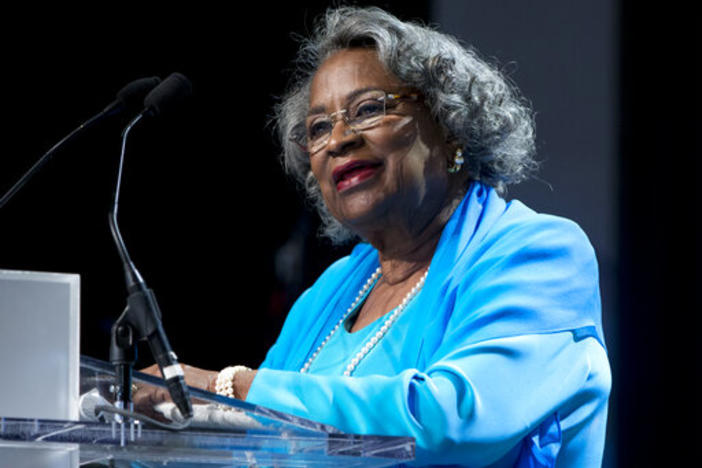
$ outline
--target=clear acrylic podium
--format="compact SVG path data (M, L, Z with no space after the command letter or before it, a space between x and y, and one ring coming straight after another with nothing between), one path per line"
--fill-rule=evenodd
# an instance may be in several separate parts
M415 447L413 438L357 435L343 433L332 427L197 389L190 388L196 415L193 423L182 432L155 428L139 423L119 423L110 413L104 420L93 417L95 404L110 398L113 370L110 364L83 355L80 369L81 418L77 421L67 421L0 417L0 467L46 466L57 467L126 467L135 468L160 467L303 467L307 466L364 467L394 466L413 460ZM162 380L134 371L134 383L140 386L147 385L163 386ZM168 416L173 407L172 403L158 406L159 413Z

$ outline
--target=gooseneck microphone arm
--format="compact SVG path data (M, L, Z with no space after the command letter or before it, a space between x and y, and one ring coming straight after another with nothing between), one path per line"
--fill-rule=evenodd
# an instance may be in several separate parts
M109 221L110 229L123 265L125 272L125 278L128 291L132 290L135 284L144 283L143 279L134 265L127 250L117 223L117 217L119 205L119 200L123 170L127 138L133 126L143 118L145 114L141 113L132 120L125 128L122 134L122 142L121 151L118 169L118 173L113 202L113 208L110 214Z
M180 74L173 74L151 92L144 100L146 108L125 127L122 136L122 146L113 206L109 219L112 234L123 264L128 295L126 308L112 327L110 350L110 361L115 365L116 375L117 403L122 409L131 410L131 372L136 359L136 341L147 340L153 356L161 371L172 399L183 417L189 420L193 417L192 406L182 370L176 355L171 348L161 323L161 313L152 290L147 285L131 260L117 224L117 215L127 137L132 128L144 117L158 115L163 108L167 108L190 94L191 90L189 80Z
M85 129L92 127L95 123L103 119L105 115L101 113L92 117L71 132L52 147L10 188L0 200L0 209L51 159L51 158L57 150L66 143L71 141Z

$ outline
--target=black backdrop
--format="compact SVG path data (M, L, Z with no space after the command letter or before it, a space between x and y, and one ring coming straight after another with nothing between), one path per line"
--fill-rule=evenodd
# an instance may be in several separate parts
M177 115L137 126L129 140L120 221L131 256L159 298L167 334L183 362L214 369L238 362L256 367L275 337L293 296L345 249L335 249L314 239L315 219L307 213L291 182L280 171L268 121L275 96L282 93L296 45L289 33L310 30L313 18L330 2L307 2L303 5L238 6L235 13L201 7L183 11L150 11L124 3L103 5L99 11L24 11L5 16L16 28L3 33L3 149L0 164L0 191L4 192L51 145L114 98L114 93L133 78L182 72L193 81L194 97ZM665 456L680 457L686 450L685 421L699 415L699 367L694 324L700 311L699 189L695 181L699 173L698 96L693 90L698 80L691 39L688 13L621 2L617 30L620 63L619 106L619 204L618 335L607 337L619 350L613 365L615 388L609 411L616 415L617 448L606 466L658 466ZM0 268L71 272L81 274L81 352L106 360L110 325L124 307L125 294L121 269L107 224L119 153L119 134L126 120L114 118L62 151L0 212ZM288 242L305 246L297 282L286 284L276 272L276 253ZM428 2L373 2L404 18L430 19ZM140 364L150 364L147 348L141 348Z

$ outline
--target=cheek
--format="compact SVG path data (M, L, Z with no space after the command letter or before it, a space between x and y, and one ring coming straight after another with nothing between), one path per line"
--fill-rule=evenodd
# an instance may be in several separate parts
M390 125L384 126L382 130L373 135L372 139L376 144L376 149L381 153L386 155L386 163L389 169L388 174L392 175L395 184L402 186L418 186L422 199L426 193L426 186L425 175L435 155L432 150L437 145L432 145L421 132L418 120L410 116L406 116L393 121ZM387 137L392 134L392 138Z
M325 201L329 193L329 185L330 184L326 183L327 178L323 176L320 166L312 166L312 174L317 182L317 184L322 191L322 196L323 194Z
M421 144L419 137L419 131L416 120L410 116L397 117L381 127L367 131L366 138L366 142L375 154L382 157L390 169L396 169L397 164L403 164L405 159L409 158L414 159L421 158Z
M379 128L380 135L378 135L377 141L383 142L383 145L388 152L405 150L413 145L419 134L418 129L417 120L411 116L398 116L386 125Z
M334 215L336 214L334 208L336 191L336 187L329 182L330 178L325 176L326 166L324 162L324 159L320 160L313 158L310 162L310 169L320 188L322 197L327 207Z

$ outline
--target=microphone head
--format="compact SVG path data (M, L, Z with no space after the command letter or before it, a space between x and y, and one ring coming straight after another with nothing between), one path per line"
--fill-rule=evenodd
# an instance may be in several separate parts
M144 99L150 91L152 91L161 81L160 77L154 76L152 77L142 78L132 81L125 86L116 94L117 102L126 108L130 109L133 108L137 109L142 106Z
M145 111L145 115L157 116L165 112L167 113L180 104L192 94L192 86L190 80L180 73L173 73L166 78L147 95L144 100Z

